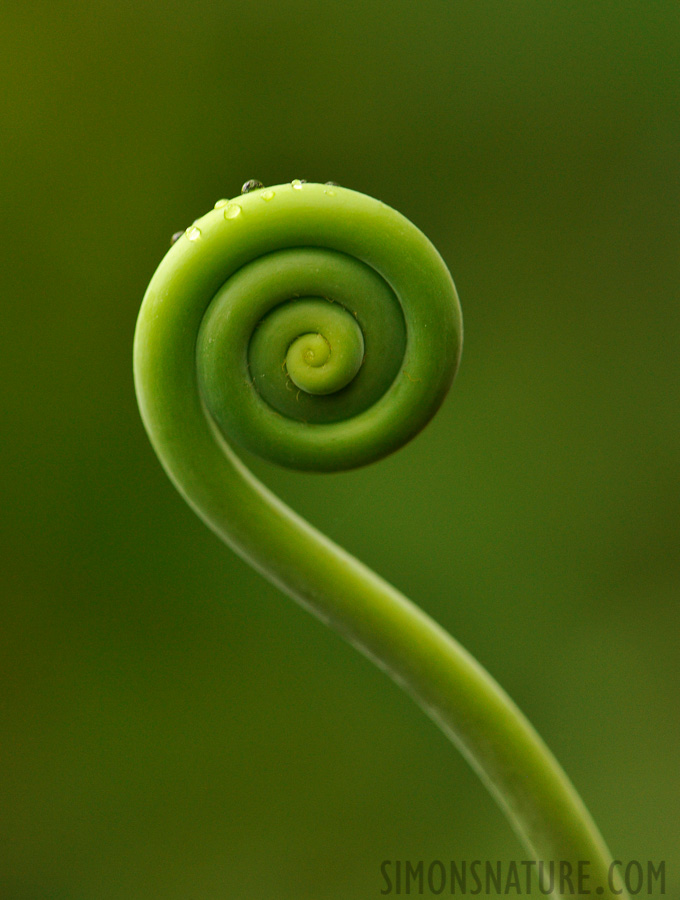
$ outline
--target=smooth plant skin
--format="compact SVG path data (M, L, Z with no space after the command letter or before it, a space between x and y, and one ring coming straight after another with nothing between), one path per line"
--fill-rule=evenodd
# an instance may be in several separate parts
M134 361L137 397L146 429L162 464L180 492L207 524L228 544L263 575L344 636L410 693L464 754L503 809L520 838L536 859L585 863L584 892L611 899L626 896L618 884L609 884L610 854L571 783L521 712L474 659L417 606L285 506L247 470L229 446L233 442L282 465L305 470L332 471L365 465L397 449L422 429L442 402L457 369L462 343L462 320L456 292L446 266L428 239L407 219L377 200L338 186L294 182L255 190L217 206L187 229L160 263L145 296L135 334Z

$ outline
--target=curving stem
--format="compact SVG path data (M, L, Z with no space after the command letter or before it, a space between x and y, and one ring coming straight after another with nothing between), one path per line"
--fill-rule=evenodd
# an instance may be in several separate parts
M588 874L583 891L612 900L625 896L617 880L610 881L611 856L576 790L529 722L489 674L448 634L403 595L289 509L250 473L230 447L231 441L287 466L324 471L363 465L395 450L425 426L442 401L458 366L462 337L461 308L444 262L424 235L400 214L370 197L336 186L295 183L255 189L233 201L221 201L172 246L149 285L138 320L134 350L135 382L142 418L159 459L180 492L211 529L264 576L336 630L387 673L410 694L462 752L501 806L523 843L538 861L562 861Z

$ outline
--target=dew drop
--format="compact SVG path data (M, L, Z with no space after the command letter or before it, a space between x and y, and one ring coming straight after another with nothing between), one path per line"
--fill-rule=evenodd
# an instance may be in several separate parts
M301 190L304 183L306 183L306 180L302 179L294 179L291 183L292 187L297 190Z
M339 183L332 181L328 181L324 183L329 186L340 186Z
M185 232L183 230L174 233L171 238L171 245L174 245Z
M261 198L265 201L269 201L274 198L275 194L275 192L271 190L266 190L261 194Z
M244 194L248 193L251 191L261 189L264 187L263 183L255 179L250 179L244 183L241 189L241 193Z
M230 201L227 199L219 199L214 205L214 209L219 209L225 207Z
M228 203L224 208L224 219L233 219L237 217L241 214L242 210L241 206L235 203Z
M200 229L197 226L193 225L187 228L185 233L189 241L195 241L199 239L201 235Z
M334 189L330 188L325 188L323 193L329 196L334 196L336 195L336 191Z

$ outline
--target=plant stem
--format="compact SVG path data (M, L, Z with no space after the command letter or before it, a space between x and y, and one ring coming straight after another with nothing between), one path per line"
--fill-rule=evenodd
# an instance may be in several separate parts
M626 896L608 881L611 857L579 795L534 729L496 682L457 642L408 599L294 513L255 478L233 452L225 436L231 426L265 456L299 468L333 469L361 465L394 450L420 430L441 403L458 363L462 327L455 289L441 257L417 228L386 205L350 190L298 183L254 192L196 222L166 256L147 291L135 335L135 383L142 416L153 446L170 477L191 506L227 544L267 578L331 626L401 685L460 749L501 806L522 841L537 860L564 862L587 871L587 891L609 900ZM303 399L310 414L322 417L311 427L305 416L295 420L299 397L289 393L284 352L295 335L354 334L354 318L362 329L352 352L366 339L366 362L345 392ZM279 313L289 299L280 321L292 328L279 350L270 353L273 339L260 337L252 357L247 344L274 308ZM371 350L388 331L399 348L385 383L372 370ZM270 392L274 409L258 392L251 363ZM340 374L342 386L354 378L356 360ZM295 375L304 384L311 374L302 372ZM348 396L356 408L342 406ZM360 394L366 384L370 402Z

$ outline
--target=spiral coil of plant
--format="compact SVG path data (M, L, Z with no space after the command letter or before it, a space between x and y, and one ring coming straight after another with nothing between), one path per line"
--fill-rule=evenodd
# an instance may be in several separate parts
M371 197L331 184L296 182L264 188L258 181L247 182L240 197L222 201L179 236L157 270L146 292L135 333L134 362L136 391L144 424L163 466L185 499L218 535L257 570L339 632L405 688L463 752L506 813L515 830L537 860L588 861L591 892L610 899L623 896L610 880L611 856L574 788L534 730L505 693L461 646L409 600L290 510L250 473L231 448L232 442L281 465L304 470L331 471L365 465L399 448L422 429L442 403L457 369L462 342L462 320L456 292L446 265L428 239L402 215Z

